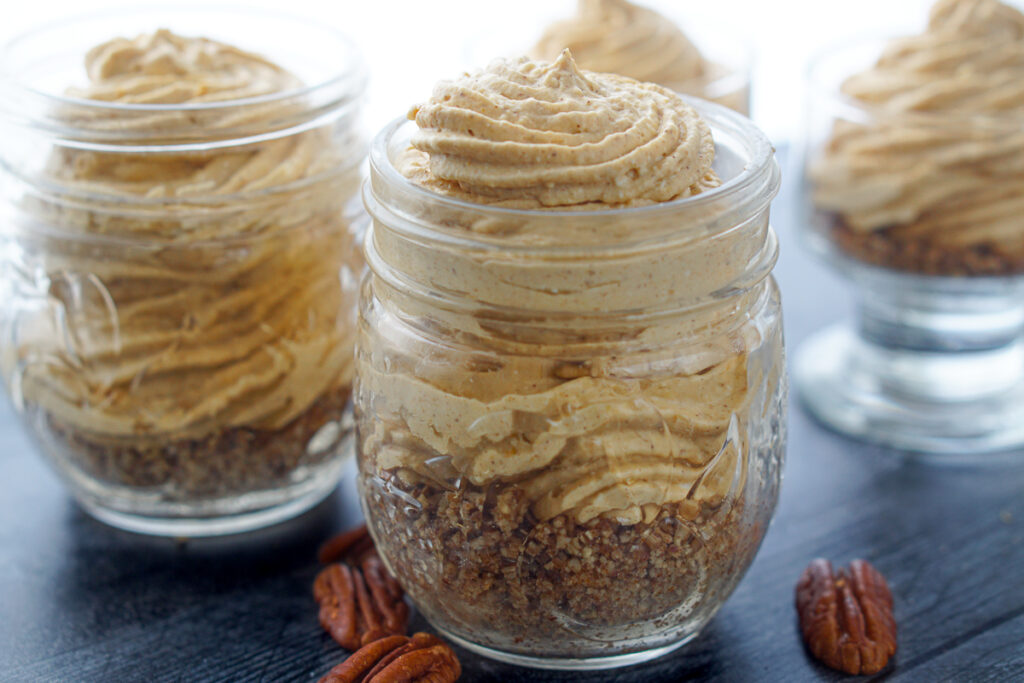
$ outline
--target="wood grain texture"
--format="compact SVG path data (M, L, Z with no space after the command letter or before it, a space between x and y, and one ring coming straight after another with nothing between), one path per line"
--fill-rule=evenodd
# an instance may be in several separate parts
M1012 454L989 466L937 467L849 441L819 428L795 405L791 409L789 454L778 513L755 563L726 606L695 641L677 653L649 665L599 674L538 672L499 665L461 652L466 681L606 682L745 681L837 681L845 678L810 661L800 644L792 591L800 572L812 558L823 555L839 565L862 556L884 573L893 589L900 640L894 664L877 677L892 681L1024 681L1024 453ZM110 529L88 517L73 504L16 427L9 404L0 402L0 681L313 681L341 660L345 653L320 629L311 592L318 544L332 533L354 524L359 515L350 477L336 494L305 517L273 529L219 541L178 542L140 537ZM817 266L795 243L795 208L787 186L775 205L774 220L784 247L777 275L782 287L791 349L817 327L849 314L844 286ZM429 628L419 617L413 618L412 631Z

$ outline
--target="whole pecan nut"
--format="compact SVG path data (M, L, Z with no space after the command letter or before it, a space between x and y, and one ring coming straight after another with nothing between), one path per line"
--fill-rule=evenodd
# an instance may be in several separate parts
M319 548L318 557L321 564L328 564L345 560L351 557L357 558L374 547L372 539L369 535L367 526L364 524L347 532L342 533L328 540Z
M461 666L455 654L448 645L433 635L418 632L410 638L403 636L390 636L367 644L320 679L320 683L454 683L461 674Z
M400 586L383 565L365 529L365 526L330 540L320 551L321 558L350 560L359 563L356 567L343 562L330 564L319 573L314 582L313 593L320 608L319 619L322 627L343 647L353 650L388 635L404 635L407 628L409 609Z
M847 568L834 573L830 561L816 558L804 571L796 587L796 606L804 642L813 656L829 667L855 675L876 673L884 668L896 650L896 625L893 613L893 598L884 577L865 560L853 560Z
M355 593L355 583L351 569L342 563L329 566L320 572L314 582L314 597L319 605L319 620L321 625L341 646L351 650L357 649L361 645L360 635L358 631L357 600Z

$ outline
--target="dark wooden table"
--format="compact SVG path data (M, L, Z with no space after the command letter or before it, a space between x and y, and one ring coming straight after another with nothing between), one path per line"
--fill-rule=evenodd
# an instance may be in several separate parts
M866 557L888 577L895 596L901 643L894 664L879 677L901 681L1024 681L1024 452L978 466L940 467L840 438L813 424L793 400L788 457L778 512L755 563L721 612L692 644L656 663L600 674L552 673L502 666L462 652L466 681L828 681L843 679L807 659L798 635L792 603L794 583L803 567L817 555L844 563L855 557ZM68 497L19 432L8 404L0 399L0 681L314 681L345 656L320 630L310 592L318 543L332 533L354 524L359 515L350 474L337 493L301 519L268 530L226 539L183 542L137 536L111 529L87 517ZM850 314L846 289L802 252L794 235L795 207L787 185L775 206L774 219L784 246L777 276L783 288L790 349L821 325ZM413 627L428 628L419 618Z

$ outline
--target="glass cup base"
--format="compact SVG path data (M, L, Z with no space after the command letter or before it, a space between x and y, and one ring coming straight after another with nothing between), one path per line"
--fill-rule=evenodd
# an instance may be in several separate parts
M926 454L947 462L977 462L977 455L1011 450L1024 446L1024 384L1018 376L1024 371L1024 340L1001 348L981 351L930 351L892 348L876 344L842 324L815 334L798 349L794 365L795 380L802 403L815 418L836 431L875 444Z
M180 538L211 537L242 533L263 528L292 519L314 507L334 491L342 475L343 469L353 453L354 441L350 433L339 447L341 456L321 465L300 483L285 488L245 494L226 499L204 502L202 506L186 503L171 503L161 506L134 506L132 501L73 485L77 501L94 518L113 527L140 534Z
M481 646L442 629L437 629L441 634L461 647L483 657L508 664L537 669L569 671L592 671L626 667L651 661L661 657L682 647L696 638L699 632L695 632L667 645L646 650L615 655L578 658L545 657L516 654Z

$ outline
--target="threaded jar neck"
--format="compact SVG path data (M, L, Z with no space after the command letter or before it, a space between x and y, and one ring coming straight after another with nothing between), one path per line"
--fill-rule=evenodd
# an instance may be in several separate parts
M478 308L574 316L614 316L671 314L717 304L755 288L768 277L777 258L777 241L768 221L769 204L779 190L780 174L770 142L748 119L717 105L694 99L689 101L709 124L716 142L715 168L723 185L693 197L647 206L598 210L522 210L476 204L442 196L413 183L398 170L397 162L408 149L414 124L396 120L377 136L370 149L370 179L364 188L364 203L374 222L366 244L368 264L383 285L447 308Z

